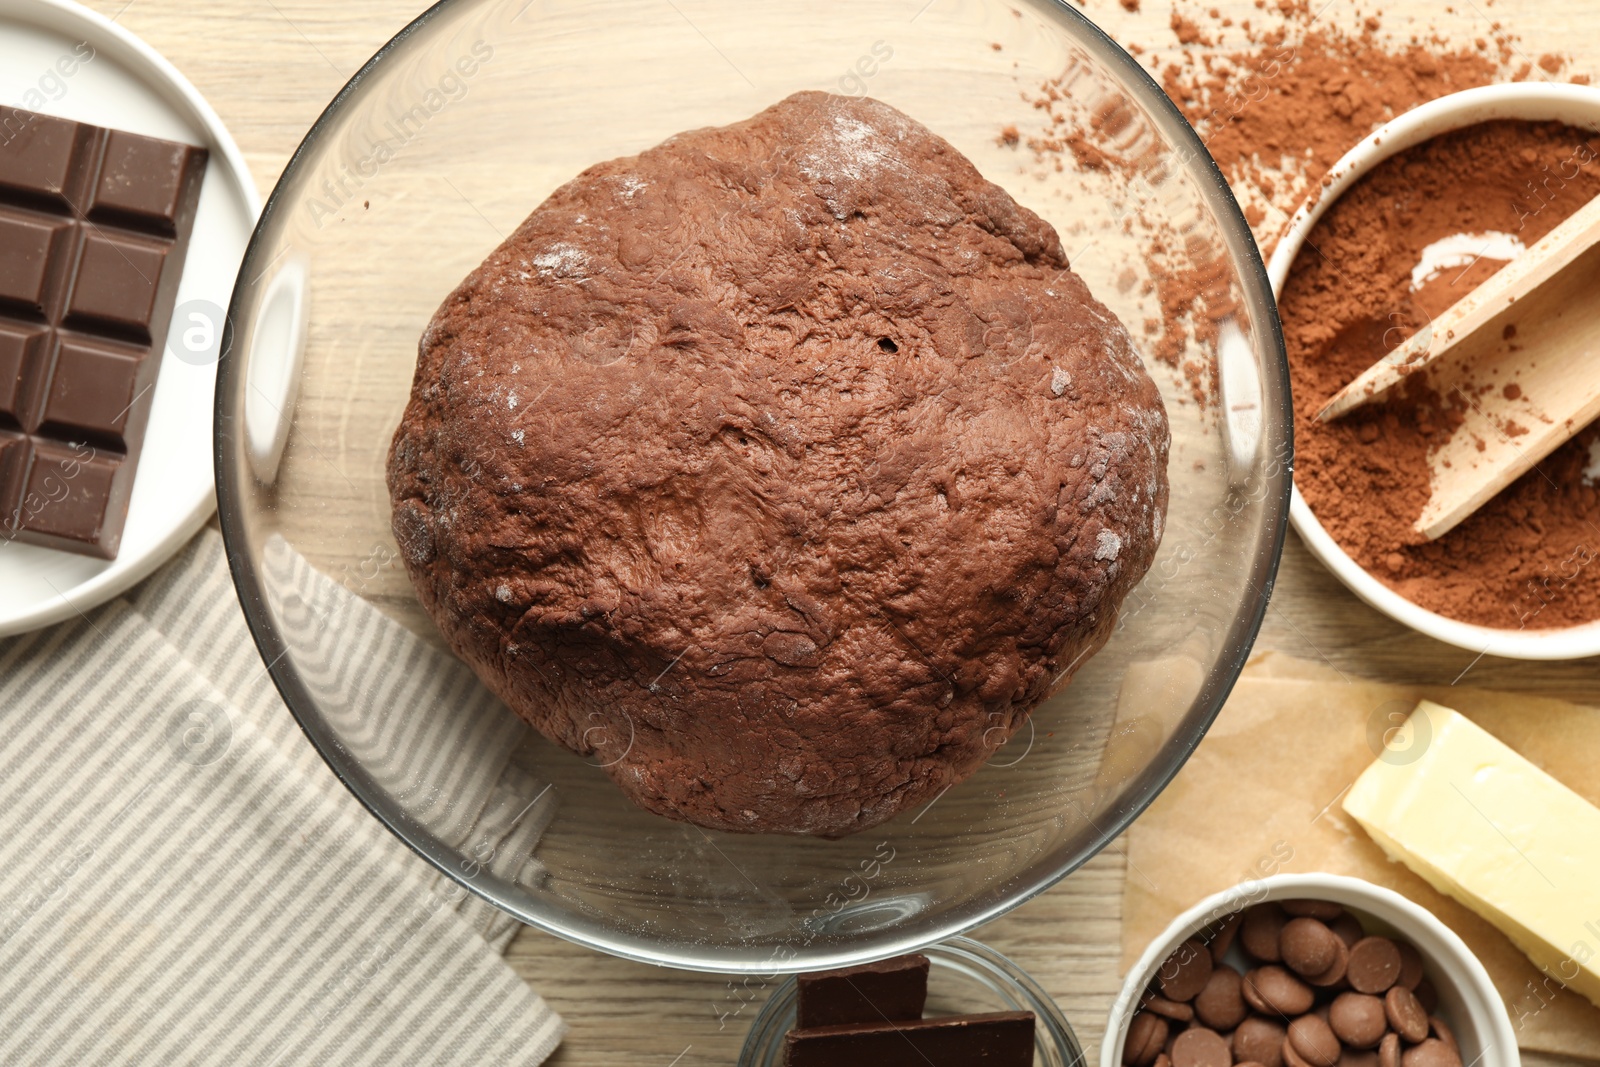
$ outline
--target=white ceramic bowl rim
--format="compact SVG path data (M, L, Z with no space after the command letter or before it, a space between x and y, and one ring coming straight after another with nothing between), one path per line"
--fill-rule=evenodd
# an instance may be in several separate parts
M1270 260L1268 271L1275 298L1280 296L1290 269L1311 230L1341 195L1379 163L1402 151L1450 131L1500 118L1550 120L1589 125L1600 131L1600 88L1548 83L1515 83L1470 89L1428 102L1384 125L1337 161L1319 198L1298 210ZM1485 627L1451 619L1423 608L1389 588L1354 561L1323 528L1296 486L1291 496L1290 521L1315 556L1363 601L1399 622L1423 634L1474 653L1532 660L1564 660L1600 655L1600 620L1572 627L1546 630L1513 630Z
M1179 944L1228 914L1270 899L1310 898L1330 900L1386 920L1407 935L1430 962L1461 994L1480 1032L1491 1034L1490 1048L1474 1062L1475 1067L1520 1067L1520 1056L1511 1017L1484 966L1458 936L1430 912L1395 891L1352 877L1323 873L1277 874L1245 882L1207 897L1176 917L1149 945L1130 970L1109 1015L1100 1053L1100 1067L1121 1067L1121 1051L1136 1004L1156 970Z

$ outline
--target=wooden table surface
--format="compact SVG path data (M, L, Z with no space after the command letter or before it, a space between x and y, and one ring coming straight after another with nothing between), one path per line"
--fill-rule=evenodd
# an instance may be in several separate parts
M305 0L224 0L202 5L180 0L91 0L91 4L162 51L206 96L232 131L264 196L325 104L369 56L423 8L417 0L348 0L333 5ZM731 1064L764 994L759 982L665 970L600 955L527 928L508 951L509 962L568 1020L571 1033L550 1063L567 1067L628 1063L661 1065ZM1259 646L1331 663L1347 673L1395 681L1449 683L1471 667L1463 681L1477 685L1591 699L1600 670L1594 663L1543 665L1473 657L1410 632L1356 600L1291 535ZM1095 1063L1106 1012L1117 990L1123 855L1116 843L1053 890L973 933L1018 961L1058 1000ZM1392 26L1414 12L1454 37L1469 39L1486 32L1490 15L1520 35L1525 53L1561 52L1573 56L1575 70L1600 71L1600 26L1594 22L1594 0L1463 0L1453 9L1420 0L1392 0L1386 11ZM1116 0L1087 0L1086 12L1121 40L1174 44L1168 5L1147 0L1144 13L1127 13ZM1214 5L1245 18L1256 9L1253 0L1214 0ZM1356 16L1355 0L1328 0L1341 6L1326 17Z

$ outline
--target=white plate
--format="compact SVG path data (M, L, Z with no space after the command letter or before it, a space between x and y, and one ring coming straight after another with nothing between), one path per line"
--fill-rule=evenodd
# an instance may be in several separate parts
M1516 83L1471 89L1431 101L1389 122L1348 152L1333 168L1319 198L1301 207L1275 251L1268 268L1274 294L1280 296L1290 269L1307 236L1330 206L1372 168L1393 155L1449 131L1496 119L1553 120L1600 131L1600 89L1566 84ZM1512 630L1470 624L1434 613L1403 597L1362 568L1326 532L1296 486L1291 499L1290 521L1315 556L1364 601L1412 629L1476 654L1531 660L1577 659L1600 655L1600 621L1564 628Z
M177 298L179 311L215 309L209 356L204 348L206 324L175 316L153 399L153 405L118 558L110 561L0 540L0 637L66 620L124 591L151 572L191 537L215 508L212 438L215 375L222 323L240 263L260 209L259 198L240 151L214 111L178 71L145 43L100 15L65 0L0 0L0 102L98 125L204 146L211 151L193 234ZM201 351L181 360L174 352L186 329Z

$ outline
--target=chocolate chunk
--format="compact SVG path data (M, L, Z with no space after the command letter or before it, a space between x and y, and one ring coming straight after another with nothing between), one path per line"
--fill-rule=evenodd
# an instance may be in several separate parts
M1302 917L1290 919L1280 934L1280 953L1284 963L1302 976L1322 975L1335 963L1339 956L1338 937L1325 923L1313 918Z
M1169 1024L1163 1017L1145 1012L1138 1012L1130 1021L1128 1033L1123 1048L1122 1061L1128 1067L1149 1067L1163 1051L1169 1038Z
M1383 937L1374 936L1365 938L1348 949L1348 965L1346 973L1352 988L1363 993L1382 994L1397 981L1401 973L1402 959L1400 952L1394 941Z
M1293 1020L1288 1027L1287 1036L1293 1050L1312 1067L1336 1067L1342 1045L1328 1022L1315 1014L1308 1014Z
M1286 1037L1286 1028L1276 1021L1262 1016L1250 1016L1234 1030L1231 1043L1236 1062L1256 1062L1265 1067L1281 1067L1283 1061L1281 1049Z
M1242 979L1238 971L1225 964L1217 964L1206 985L1196 997L1193 1003L1194 1013L1205 1025L1220 1031L1233 1030L1246 1016L1249 1011L1242 994Z
M1409 1043L1419 1043L1429 1035L1430 1021L1427 1013L1415 995L1402 984L1396 984L1387 991L1384 997L1384 1005L1387 1022L1391 1028Z
M1349 948L1364 937L1365 933L1359 920L1352 914L1345 912L1328 925L1334 932Z
M1359 1049L1370 1049L1376 1047L1386 1031L1388 1024L1384 1001L1375 996L1347 991L1339 995L1330 1005L1328 1020L1333 1032L1341 1042Z
M1418 950L1410 942L1400 941L1397 946L1401 956L1401 969L1398 983L1414 993L1424 976L1424 963Z
M799 1028L885 1021L914 1020L922 1017L927 995L929 959L921 955L908 955L858 966L801 974L797 979L798 993L797 1024Z
M1147 994L1140 1002L1140 1009L1153 1012L1171 1020L1186 1023L1195 1018L1195 1010L1190 1004L1173 1001L1155 994Z
M1325 923L1334 921L1344 914L1344 908L1335 902L1312 899L1292 899L1279 902L1282 908L1289 916L1314 918Z
M1405 1051L1401 1057L1402 1067L1462 1067L1462 1061L1458 1050L1438 1038L1429 1038L1421 1043Z
M1438 1007L1438 994L1431 981L1425 975L1418 983L1414 990L1416 997L1425 1010L1431 1014Z
M1274 1014L1290 1018L1310 1011L1315 1000L1315 994L1311 987L1281 966L1273 964L1254 969L1243 976L1242 994L1251 1007L1264 1014Z
M1034 1061L1034 1015L1030 1012L999 1012L916 1020L844 1025L791 1030L786 1036L787 1067L838 1067L842 1064L870 1064L874 1067L966 1067L977 1062L989 1067L1031 1067Z
M1223 919L1217 927L1211 941L1211 950L1214 962L1221 963L1236 937L1243 919L1243 912L1235 912Z
M1315 1067L1304 1058L1297 1050L1290 1039L1286 1036L1282 1044L1282 1058L1286 1067Z
M0 155L0 537L106 558L117 554L174 303L185 260L207 160L207 150L0 106L0 126L9 136Z
M1173 1067L1231 1067L1232 1055L1227 1041L1215 1031L1205 1027L1196 1027L1187 1030L1178 1036L1174 1043L1171 1058Z
M1163 994L1172 1001L1191 1001L1205 986L1210 978L1214 968L1212 957L1204 943L1197 939L1191 938L1178 947L1164 962L1157 973L1157 979Z
M1435 1037L1459 1054L1460 1049L1457 1040L1448 1025L1439 1016L1431 1016L1430 1021L1430 1027Z
M1330 941L1336 955L1333 963L1324 971L1315 975L1306 976L1306 981L1316 988L1329 989L1338 986L1345 981L1351 950L1336 936Z
M1254 906L1245 911L1239 935L1240 942L1246 953L1260 962L1277 962L1281 960L1279 942L1281 933L1290 918L1277 903L1270 902Z
M1401 1039L1397 1034L1391 1032L1381 1039L1378 1050L1379 1067L1401 1067Z

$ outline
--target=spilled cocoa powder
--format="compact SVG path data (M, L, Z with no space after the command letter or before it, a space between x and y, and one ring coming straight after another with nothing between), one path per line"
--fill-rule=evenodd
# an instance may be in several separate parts
M1594 478L1585 473L1600 450L1600 426L1589 426L1438 541L1428 542L1412 527L1430 496L1429 452L1447 439L1469 404L1478 401L1454 388L1442 396L1431 373L1418 374L1389 396L1329 424L1315 421L1316 412L1336 391L1503 266L1487 259L1447 269L1414 292L1411 274L1430 244L1460 234L1511 234L1528 247L1600 193L1600 135L1559 125L1495 121L1442 136L1381 163L1339 199L1314 228L1290 275L1280 302L1291 373L1296 429L1296 483L1327 532L1364 568L1408 599L1448 617L1493 627L1537 629L1574 625L1600 618L1600 504ZM1514 380L1498 387L1509 399L1521 394ZM1526 429L1508 421L1500 429L1512 438ZM1514 322L1501 335L1515 352Z
M1426 101L1464 89L1525 76L1510 38L1480 39L1469 47L1451 47L1442 39L1390 42L1381 35L1381 19L1367 16L1353 32L1319 20L1305 4L1285 4L1275 25L1244 24L1245 47L1198 55L1193 49L1161 69L1162 86L1196 129L1244 205L1267 255L1276 235L1260 232L1274 207L1283 219L1311 194L1338 159L1380 125Z
M1339 27L1304 0L1262 1L1258 18L1236 21L1208 8L1174 8L1165 26L1183 50L1179 61L1164 63L1153 51L1156 42L1129 42L1129 49L1147 60L1221 166L1267 254L1277 232L1338 156L1382 122L1422 101L1464 88L1527 74L1508 67L1518 57L1511 38L1497 29L1491 38L1453 51L1439 40L1386 43L1379 18L1364 18L1354 30ZM1146 256L1161 315L1146 329L1151 357L1183 371L1195 402L1206 405L1213 391L1215 367L1202 355L1216 339L1216 323L1234 311L1238 298L1221 283L1229 272L1219 250L1198 247L1178 234L1156 234ZM1023 91L1041 116L1037 130L1001 130L1000 144L1028 148L1038 161L1059 171L1068 162L1081 171L1112 171L1134 179L1152 165L1149 157L1125 154L1122 136L1127 124L1114 107L1085 114L1070 106L1075 72L1071 69Z
M1600 426L1591 426L1439 541L1427 543L1412 528L1429 494L1428 454L1459 422L1464 397L1438 397L1424 376L1387 401L1326 427L1311 418L1339 387L1499 269L1486 259L1411 289L1411 272L1427 245L1454 234L1505 231L1529 246L1600 191L1600 160L1585 162L1600 146L1592 134L1558 126L1499 122L1442 138L1392 159L1343 197L1311 237L1322 254L1302 253L1282 302L1296 412L1297 483L1329 533L1367 570L1415 603L1452 618L1502 628L1553 628L1600 619L1600 516L1592 471L1600 467ZM1591 83L1564 57L1547 53L1530 62L1503 24L1464 42L1428 32L1398 39L1373 15L1343 26L1302 0L1257 0L1258 18L1234 22L1205 9L1176 6L1166 28L1184 49L1177 61L1159 59L1154 41L1130 42L1198 132L1232 187L1265 254L1270 255L1294 210L1315 194L1335 162L1379 125L1431 99L1479 85L1534 79ZM1150 252L1163 320L1145 324L1155 357L1185 370L1202 404L1215 368L1200 368L1193 353L1206 342L1206 301L1219 297L1203 269L1158 235ZM1010 130L1008 143L1028 147L1040 161L1135 174L1144 161L1118 155L1114 124L1082 121L1055 106L1064 86L1059 78L1039 85L1034 101L1045 121L1037 132ZM1524 428L1508 422L1501 430L1512 437Z

